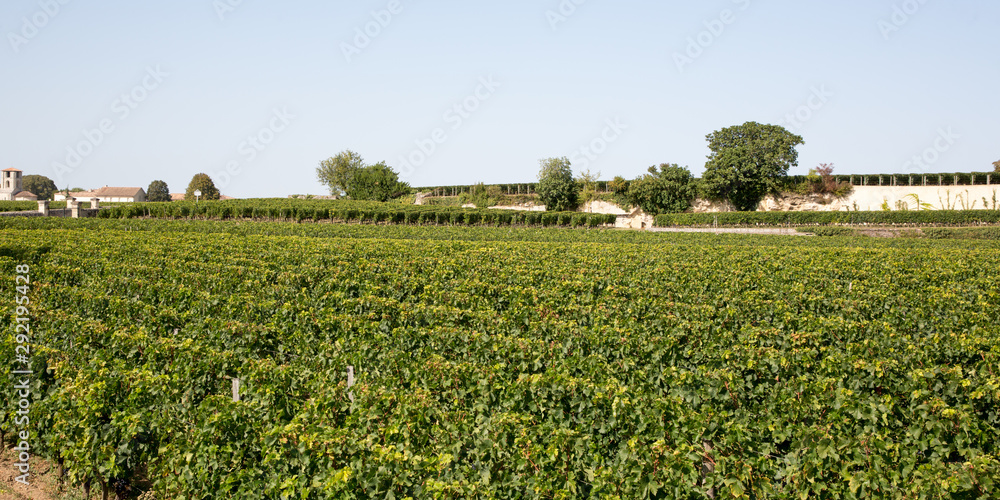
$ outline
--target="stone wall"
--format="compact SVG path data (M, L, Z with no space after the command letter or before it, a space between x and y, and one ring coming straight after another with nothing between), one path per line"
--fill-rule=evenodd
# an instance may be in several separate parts
M911 210L916 208L913 195L919 198L920 203L930 203L934 209L981 209L988 208L993 209L993 198L997 199L997 208L1000 208L1000 185L954 186L856 186L853 193L841 203L845 210L849 208L855 211L855 203L861 211L881 210L883 201L887 201L891 209L895 210L897 200L907 204ZM984 206L984 197L988 206Z

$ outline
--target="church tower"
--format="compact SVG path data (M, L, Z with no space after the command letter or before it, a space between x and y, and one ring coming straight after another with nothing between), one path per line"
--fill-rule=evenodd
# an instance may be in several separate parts
M0 175L0 200L5 201L13 201L15 195L23 190L22 171L14 168L9 168L2 171L2 175Z

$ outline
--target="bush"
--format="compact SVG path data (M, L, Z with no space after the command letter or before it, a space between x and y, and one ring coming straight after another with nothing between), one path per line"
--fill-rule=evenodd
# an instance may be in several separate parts
M688 209L696 194L695 180L690 171L686 168L673 164L661 164L658 171L656 166L648 168L648 173L631 182L626 196L630 205L641 207L644 212L651 215L683 212Z

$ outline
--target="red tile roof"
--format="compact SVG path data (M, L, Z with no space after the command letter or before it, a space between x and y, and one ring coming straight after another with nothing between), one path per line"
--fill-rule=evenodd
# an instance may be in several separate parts
M95 197L135 197L143 189L138 187L106 187L108 186L98 189Z
M80 191L76 192L70 192L69 195L70 197L80 199L88 199L92 198L97 197L97 192L93 191ZM55 193L57 194L61 194L65 196L65 191Z

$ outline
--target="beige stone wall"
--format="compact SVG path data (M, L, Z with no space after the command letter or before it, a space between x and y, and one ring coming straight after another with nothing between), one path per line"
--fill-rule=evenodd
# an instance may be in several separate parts
M585 203L579 211L589 213L607 214L624 215L630 213L615 204L601 200L596 200L594 201Z
M911 210L915 208L915 203L911 194L916 195L922 203L929 203L937 210L952 208L957 209L969 208L974 209L992 208L994 195L998 200L998 207L1000 207L1000 185L979 185L975 186L866 186L855 187L854 193L842 202L845 208L850 207L853 211L855 203L861 211L876 210L881 210L883 201L887 201L891 208L895 209L897 200L908 204ZM987 200L988 207L984 207L983 197Z
M525 203L527 204L513 205L504 205L492 206L488 208L493 209L510 210L527 211L535 211L542 212L546 210L545 205L538 205L531 203Z

